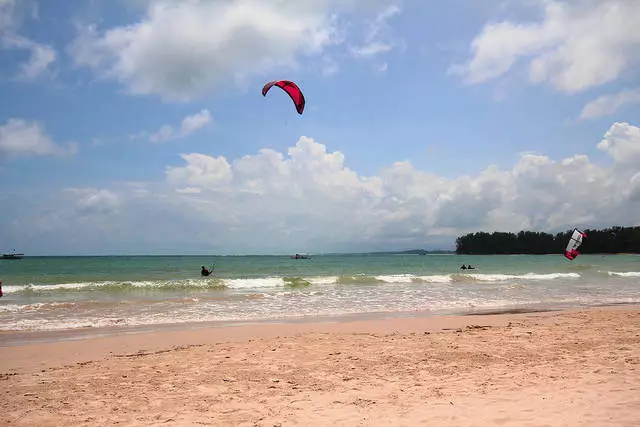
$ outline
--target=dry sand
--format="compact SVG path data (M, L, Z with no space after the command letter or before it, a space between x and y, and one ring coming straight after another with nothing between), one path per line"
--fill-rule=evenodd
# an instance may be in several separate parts
M40 426L93 425L348 426L364 425L387 426L640 426L640 309L627 307L533 314L397 319L327 324L298 324L231 327L119 336L76 341L0 347L0 425L36 425Z

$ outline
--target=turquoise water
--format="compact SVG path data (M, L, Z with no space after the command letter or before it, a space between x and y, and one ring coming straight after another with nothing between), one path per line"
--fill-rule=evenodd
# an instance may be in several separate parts
M75 257L26 257L21 260L0 260L0 277L4 294L0 301L0 331L34 331L172 324L219 321L229 322L324 318L334 316L383 313L465 313L488 310L563 308L604 304L640 303L640 255L582 255L570 262L560 255L502 255L480 256L444 255L382 255L350 254L313 256L310 260L294 260L287 256L229 256L225 257L175 256ZM214 276L203 278L199 275L200 265L215 266ZM461 264L472 264L476 270L460 270Z

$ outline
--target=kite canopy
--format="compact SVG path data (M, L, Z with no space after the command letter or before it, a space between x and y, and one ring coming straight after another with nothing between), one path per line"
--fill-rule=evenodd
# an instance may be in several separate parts
M291 98L295 105L298 114L302 114L305 106L305 99L303 94L298 86L294 83L290 81L286 80L279 80L275 81L272 81L265 84L262 90L263 97L265 96L272 86L277 86L284 90Z
M583 238L587 237L586 234L576 228L574 230L565 250L564 256L570 260L574 259L578 256L579 252L578 253L577 248L582 244Z

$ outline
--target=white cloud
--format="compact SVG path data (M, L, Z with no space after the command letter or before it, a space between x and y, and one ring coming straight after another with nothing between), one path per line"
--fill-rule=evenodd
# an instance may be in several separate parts
M59 146L53 140L46 132L42 124L17 118L10 118L4 125L0 125L0 157L4 155L72 155L77 152L77 145L71 142L66 149Z
M371 23L365 36L364 43L359 46L352 47L351 50L352 55L359 58L370 58L385 53L389 52L396 48L401 46L400 42L391 38L390 34L390 27L387 21L401 12L401 8L393 3L377 15L376 19Z
M148 136L151 142L158 142L167 141L175 138L174 133L173 127L170 125L162 125L158 131Z
M580 116L581 119L589 119L612 115L622 108L629 105L640 103L640 88L634 89L626 89L614 94L603 95L585 105Z
M381 170L378 176L363 176L347 167L343 153L327 151L326 146L304 136L284 154L267 148L234 160L197 153L182 154L181 164L166 167L166 181L70 192L55 207L30 210L31 214L21 217L11 231L39 242L47 238L68 242L67 234L85 242L99 242L99 248L126 248L139 251L162 248L185 251L194 249L228 253L283 251L362 250L421 247L452 247L455 237L463 233L484 230L518 231L524 229L555 232L572 228L639 224L640 217L640 129L627 123L614 123L597 147L612 157L612 166L605 167L591 162L587 156L581 154L558 160L533 153L524 153L511 169L489 167L479 174L450 179L415 169L410 162L396 162Z
M235 228L240 235L277 239L278 233L284 233L295 242L313 241L362 242L377 244L419 246L429 241L451 241L459 233L481 229L517 231L521 229L558 230L578 225L595 226L612 222L625 224L640 221L640 207L631 196L628 183L640 170L640 129L625 123L615 123L598 146L612 156L615 165L607 169L591 163L586 155L577 155L557 162L545 156L526 153L510 171L489 167L478 176L447 179L414 169L409 162L398 162L383 170L378 178L360 176L346 166L341 152L328 153L324 145L304 136L289 150L288 157L269 149L229 162L225 158L194 154L182 157L187 165L169 168L167 172L168 183L175 188L190 188L191 194L183 202L194 215L204 215L215 206L215 223ZM325 234L331 229L331 237Z
M135 24L114 28L101 32L93 25L83 28L68 50L77 65L91 68L104 78L119 81L133 94L158 94L168 100L186 101L202 95L222 84L245 82L249 77L262 76L279 69L297 67L297 56L321 54L327 47L343 42L343 32L338 25L337 12L375 9L387 6L391 0L359 0L355 1L319 0L280 1L276 0L237 0L232 2L220 0L203 1L197 0L186 1L150 0L145 17Z
M322 74L326 76L329 76L334 74L338 72L339 70L339 66L337 62L332 58L328 56L324 56L326 57L323 57Z
M604 139L597 145L598 149L605 151L612 157L617 164L627 166L636 171L640 171L640 128L625 123L617 122L612 125L605 135Z
M130 140L147 139L152 143L156 143L186 138L211 123L212 119L210 111L207 109L202 109L202 110L184 118L181 123L177 132L173 125L164 124L155 133L149 134L147 131L143 131L129 136Z
M77 195L76 209L79 214L84 215L111 215L117 213L120 202L118 195L106 189L84 188L73 188L66 190Z
M192 190L196 188L215 189L227 183L231 180L231 168L224 157L213 157L196 153L184 154L180 156L189 164L185 167L169 167L166 172L168 181L175 184L192 186Z
M544 8L544 18L541 22L525 23L507 21L487 24L472 42L473 57L465 64L452 67L452 72L464 75L467 82L471 84L482 83L500 77L513 68L520 58L529 58L529 80L533 83L548 83L561 92L574 93L614 81L627 72L634 72L640 57L640 2L624 0L609 0L605 1L591 0L565 2L542 0L538 3Z
M208 109L204 109L199 112L190 116L185 117L181 123L181 127L180 134L184 136L188 135L194 132L207 125L211 122L211 117L210 113Z
M18 34L19 27L21 26L21 15L22 11L19 6L25 6L28 2L18 3L14 0L0 0L0 46L4 49L10 49L29 50L31 53L29 60L20 66L20 71L17 77L23 80L33 80L43 75L50 70L50 66L57 60L57 54L55 50L51 45L39 43ZM31 5L31 17L34 19L39 19L38 14L37 3L36 6Z
M376 70L381 73L383 73L387 71L388 67L388 63L386 62L382 62L376 66Z
M3 47L7 49L16 49L31 50L31 55L29 60L21 65L18 77L25 80L32 80L44 74L49 68L52 63L55 62L57 56L56 52L51 46L37 43L24 37L17 35L8 35L3 37L2 42Z
M630 185L628 195L630 200L640 203L640 172L637 172L630 180Z
M379 54L388 52L392 50L393 46L390 44L386 44L378 42L372 42L366 45L352 49L354 56L361 57L371 57Z
M192 134L202 128L211 123L211 115L209 109L204 109L199 112L184 118L181 123L179 131L176 133L173 127L169 125L163 125L156 133L149 135L149 140L152 142L161 142L184 138Z

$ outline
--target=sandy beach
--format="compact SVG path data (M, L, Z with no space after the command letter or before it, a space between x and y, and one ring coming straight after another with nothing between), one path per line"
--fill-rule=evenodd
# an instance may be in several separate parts
M75 425L197 425L252 426L325 425L542 426L640 426L640 310L628 306L559 312L387 319L330 323L272 324L134 334L76 340L0 347L1 424L50 426Z

